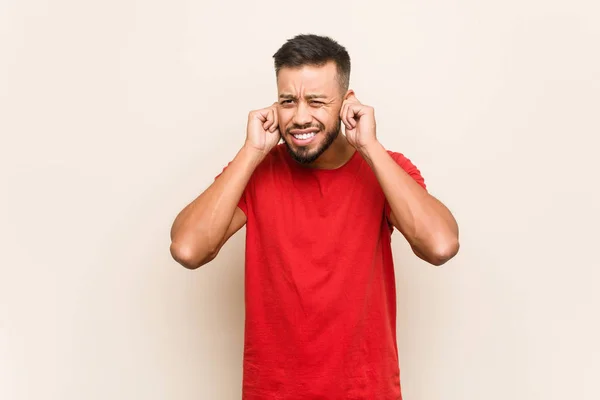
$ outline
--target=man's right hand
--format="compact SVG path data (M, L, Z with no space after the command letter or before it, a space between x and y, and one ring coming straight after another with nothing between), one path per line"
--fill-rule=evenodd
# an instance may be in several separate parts
M262 109L253 111L249 113L247 129L247 136L245 146L250 149L258 151L264 156L274 147L279 143L280 137L279 127L277 113L277 109L278 103L274 103L272 106Z

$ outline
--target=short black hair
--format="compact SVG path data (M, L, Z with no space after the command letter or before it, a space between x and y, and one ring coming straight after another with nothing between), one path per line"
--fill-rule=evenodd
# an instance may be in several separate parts
M280 69L284 67L288 67L295 68L305 66L322 66L331 61L335 62L337 69L337 75L341 88L345 91L349 89L349 84L351 65L350 57L346 49L334 40L328 37L311 34L301 34L290 39L273 55L276 74L278 76Z

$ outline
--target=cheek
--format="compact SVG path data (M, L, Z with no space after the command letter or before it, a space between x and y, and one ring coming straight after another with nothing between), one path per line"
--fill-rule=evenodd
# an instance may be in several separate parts
M333 110L322 109L318 109L314 114L314 118L318 121L323 125L329 129L333 127L338 123L339 119L339 114L332 111Z
M279 126L284 128L288 126L290 123L293 116L293 113L288 109L279 109L278 112L278 120Z

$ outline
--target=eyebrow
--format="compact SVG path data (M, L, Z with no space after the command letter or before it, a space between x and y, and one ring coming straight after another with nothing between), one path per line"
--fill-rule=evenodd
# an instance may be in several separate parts
M323 99L327 98L327 96L323 94L306 94L308 95L304 96L307 100L318 99ZM285 99L296 100L297 98L296 96L289 94L284 94L286 93L279 95L280 100L281 99Z

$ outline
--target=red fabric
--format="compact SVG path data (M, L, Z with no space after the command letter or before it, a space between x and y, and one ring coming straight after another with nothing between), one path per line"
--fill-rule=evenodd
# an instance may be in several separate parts
M342 168L334 170L319 170L302 167L291 158L283 144L274 148L254 172L238 206L247 214L246 235L245 295L246 315L243 372L243 400L284 399L288 400L345 399L384 400L401 399L396 337L396 299L394 270L391 249L391 230L388 220L389 206L372 170L357 151ZM425 184L417 168L400 153L387 153L425 189Z

